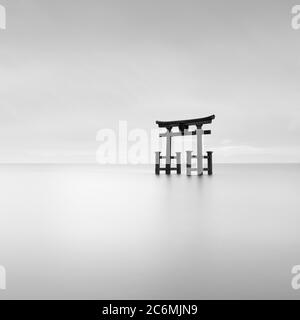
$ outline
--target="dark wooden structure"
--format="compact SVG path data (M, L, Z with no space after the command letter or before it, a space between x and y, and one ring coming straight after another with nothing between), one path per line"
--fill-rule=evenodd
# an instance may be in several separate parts
M203 145L202 141L203 135L211 134L211 130L203 130L203 125L211 124L214 119L215 119L215 115L212 116L201 118L185 120L167 121L155 121L159 128L165 128L166 132L159 135L166 138L166 155L161 157L161 152L156 152L156 156L155 173L159 175L161 171L165 171L169 175L171 171L175 171L179 174L181 174L181 153L177 151L176 156L172 156L172 137L180 136L193 135L197 135L197 155L193 155L191 151L187 151L187 175L191 175L192 171L197 171L197 175L202 175L203 171L207 171L210 176L213 172L212 167L212 153L210 150L204 157L203 152ZM192 167L192 160L194 157L197 161L197 167L195 168ZM166 163L165 167L161 167L161 159L165 159ZM207 159L207 168L203 168L203 159ZM176 167L172 167L172 160L176 160ZM180 129L177 132L171 131L175 128ZM195 128L194 130L189 127L194 126Z

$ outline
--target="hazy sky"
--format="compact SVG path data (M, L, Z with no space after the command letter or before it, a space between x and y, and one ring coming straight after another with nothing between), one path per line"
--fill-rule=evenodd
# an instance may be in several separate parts
M298 1L281 0L98 0L0 0L7 10L7 31L0 30L0 162L15 161L94 161L97 148L96 135L100 128L116 128L119 120L127 120L131 129L136 127L150 129L155 126L155 120L181 119L216 114L217 118L212 126L213 134L209 139L211 149L215 150L217 161L300 161L300 30L296 31L291 28L291 9Z

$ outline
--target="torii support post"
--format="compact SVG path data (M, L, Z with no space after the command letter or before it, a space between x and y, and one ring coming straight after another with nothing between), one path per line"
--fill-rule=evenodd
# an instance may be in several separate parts
M169 175L171 174L171 146L172 142L171 140L172 136L171 133L171 129L168 128L166 136L166 174Z
M165 171L169 176L171 173L171 171L175 171L178 173L176 174L181 174L181 152L176 152L176 156L170 156L170 165L169 165L166 163L165 167L162 167L161 164L161 159L166 159L167 162L167 157L161 156L161 152L156 152L155 163L155 174L158 175L160 174L160 171ZM176 161L176 167L172 167L171 162L174 158Z
M158 175L160 174L160 166L161 152L156 152L155 168L155 174Z
M186 164L186 172L187 176L191 176L192 170L192 151L187 151L186 154L187 158L186 156L187 159Z
M176 170L177 168L177 174L180 175L181 173L181 152L176 152L176 161L177 165Z
M192 175L192 171L197 171L198 176L199 175L203 175L203 171L202 174L199 174L199 168L192 167L192 159L197 159L197 163L199 160L199 159L198 155L192 155L192 151L187 151L186 154L187 161L186 165L187 171L187 176L191 176ZM208 175L212 175L213 173L213 169L212 156L213 152L212 151L208 151L206 156L203 156L204 159L207 159L207 168L204 168L201 170L209 172L208 173Z
M213 153L212 151L208 151L207 154L207 167L208 175L212 175L213 173L213 164L212 157Z

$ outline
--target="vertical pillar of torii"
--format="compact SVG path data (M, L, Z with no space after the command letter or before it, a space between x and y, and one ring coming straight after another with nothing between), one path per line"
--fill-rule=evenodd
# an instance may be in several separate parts
M215 118L214 114L213 116L208 117L188 120L170 121L165 122L159 121L156 122L160 128L165 128L166 132L159 135L166 138L166 155L161 157L161 152L156 152L156 159L155 172L158 176L161 171L165 171L167 175L171 175L171 171L177 171L177 174L181 174L181 153L177 151L176 156L172 156L172 137L190 135L196 135L197 141L197 154L193 156L192 151L186 151L187 159L186 157L187 168L186 172L189 177L193 171L197 171L197 175L202 176L204 171L207 171L210 176L212 173L212 152L208 151L206 156L203 155L203 135L212 133L210 130L203 130L202 127L205 124L210 124ZM165 159L166 164L165 167L161 167L160 159ZM197 166L194 169L192 166L192 159L196 159ZM203 168L203 159L207 159L207 168ZM177 166L172 168L172 160L176 159ZM171 132L174 127L179 127L179 132ZM189 131L189 126L196 126L196 130Z
M172 128L167 128L166 139L166 173L167 175L171 174L171 161L172 143Z
M196 157L197 161L197 174L199 175L203 175L203 142L202 138L203 134L202 125L199 129L198 125L196 130L197 142L197 153Z
M197 127L196 131L192 132L188 132L186 133L187 135L191 134L195 134L197 139L196 144L197 148L196 149L197 154L196 155L192 155L192 151L186 151L186 155L187 155L186 159L187 167L187 174L189 177L192 173L192 171L197 171L197 175L199 176L203 175L204 168L203 167L203 159L205 158L203 155L203 134L208 134L208 131L206 131L202 130L202 126L197 126ZM196 168L192 168L192 159L196 159L197 164Z

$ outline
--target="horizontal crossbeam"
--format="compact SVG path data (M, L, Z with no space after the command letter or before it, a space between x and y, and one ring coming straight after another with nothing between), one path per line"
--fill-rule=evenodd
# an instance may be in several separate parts
M190 168L191 171L197 171L197 168ZM210 169L206 168L203 168L203 171L207 171Z
M177 171L178 170L177 166L175 169L174 167L169 169L172 171ZM159 168L160 171L165 171L168 169L166 168Z
M159 137L163 137L172 136L170 137L185 136L195 135L197 134L196 130L192 131L189 131L177 132L163 133L159 135ZM207 135L211 134L211 130L203 130L203 134L206 135Z
M160 159L167 159L167 157L165 156L160 156ZM177 159L177 157L175 156L171 156L170 159Z

